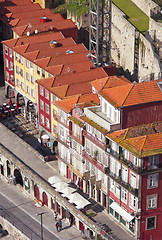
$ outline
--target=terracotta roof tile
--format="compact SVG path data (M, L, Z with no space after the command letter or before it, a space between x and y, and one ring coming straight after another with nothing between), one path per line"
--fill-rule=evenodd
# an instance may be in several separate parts
M22 41L24 45L25 44L32 44L36 43L49 42L55 39L57 41L61 39L65 39L64 38L61 32L48 32L46 33L46 32L41 34L41 38L40 35L36 35L30 36L29 37L25 36L22 38L11 39L3 41L2 43L6 45L11 48L13 48L13 47L22 45Z
M60 86L52 88L51 89L50 91L55 94L58 98L62 99L67 96L66 95L66 94L69 86L67 85L62 85L64 86Z
M55 26L56 22L61 22L63 24L65 20L61 15L60 13L55 14L51 15L52 14L48 15L45 16L42 11L42 14L39 14L39 16L35 16L35 13L38 11L34 11L33 15L31 16L29 15L28 17L28 12L25 12L23 16L22 18L21 16L21 20L20 17L17 13L18 16L16 17L19 18L20 20L19 23L15 26L17 27L25 25L31 25L31 27L37 25L42 26L42 27L47 24L47 22L43 23L40 22L40 17L47 17L49 19L48 23L50 23L50 24ZM39 12L41 12L40 9Z
M127 85L116 87L105 89L99 92L100 95L108 101L115 107L119 107L122 106L125 101L126 98L130 92L133 86L133 84L129 84Z
M162 122L157 122L150 124L146 124L139 126L132 127L130 128L117 131L107 134L107 137L111 139L138 157L144 157L162 153Z
M38 3L34 4L32 4L28 3L30 4L25 4L24 3L25 7L22 5L12 6L8 6L5 8L9 11L8 12L16 13L21 12L19 13L33 11L42 9L42 8Z
M114 106L117 107L122 107L141 104L145 103L158 101L162 101L162 93L158 85L156 80L153 80L155 81L137 83L135 84L128 84L123 86L115 87L109 89L105 89L99 92L101 95L102 96Z
M78 100L78 96L74 96L66 99L64 99L60 101L56 101L52 103L66 112L68 113L68 112L72 111L73 108L74 110L75 104L76 104Z

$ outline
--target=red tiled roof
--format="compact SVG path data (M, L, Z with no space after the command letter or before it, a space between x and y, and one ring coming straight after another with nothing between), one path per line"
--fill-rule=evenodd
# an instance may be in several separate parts
M27 4L14 6L9 6L5 7L8 11L9 12L16 13L20 12L20 13L24 12L28 12L42 9L42 8L38 3L34 4L30 4L31 3Z
M129 84L122 86L105 89L99 92L101 95L102 96L114 106L117 107L122 107L141 104L149 102L160 101L162 101L162 93L160 89L157 84L157 81L153 80L155 81L137 83L135 84Z
M66 29L68 29L68 30L72 28L72 29L76 28L76 25L70 20L72 19L65 19L65 20L53 22L47 22L43 24L41 23L37 24L33 24L31 28L30 29L31 33L32 33L36 30L34 29L38 29L39 32L43 32L51 30L56 31L62 31ZM18 36L27 35L25 34L29 31L28 26L27 24L23 26L20 26L23 27L24 29L24 31L22 31L22 28L21 29L20 31L20 27L14 27L13 30Z
M70 97L66 99L64 99L60 101L55 101L54 104L55 105L59 108L63 109L64 111L68 113L69 112L73 110L71 109L74 109L76 102L77 104L78 98L80 96L72 96L74 97Z
M61 39L65 39L64 38L61 32L46 32L41 34L41 38L40 35L36 35L28 36L30 37L25 36L22 38L11 39L3 41L1 42L11 48L13 48L13 47L22 45L22 43L25 44L33 44L45 42L49 42L53 40L56 40L57 41Z
M12 25L16 27L27 25L30 25L32 27L34 25L39 25L40 27L46 25L47 23L48 22L42 23L40 21L40 17L35 16L35 12L37 11L34 11L34 15L33 13L32 17L28 16L28 12L24 13L24 15L21 19L19 15L17 18L21 20L15 25ZM62 22L62 23L66 20L64 19L63 18L60 13L56 13L58 14L48 15L50 16L46 15L46 16L49 20L50 24L55 25L56 22ZM44 17L43 12L42 15L38 14L42 17ZM41 12L40 9L39 12ZM11 22L10 23L11 25Z
M107 137L111 139L138 157L144 157L153 155L158 154L162 154L162 122L158 122L156 123L146 124L139 126L132 127L130 128L112 132L112 133L107 134Z

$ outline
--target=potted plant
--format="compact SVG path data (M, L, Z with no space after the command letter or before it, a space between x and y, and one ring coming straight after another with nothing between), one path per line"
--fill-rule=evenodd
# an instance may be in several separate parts
M96 150L94 153L94 159L97 160L98 151Z

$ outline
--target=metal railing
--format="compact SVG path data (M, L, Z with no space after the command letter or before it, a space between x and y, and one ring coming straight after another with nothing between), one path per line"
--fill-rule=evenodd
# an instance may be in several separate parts
M41 237L34 232L33 230L23 223L21 222L23 221L13 215L12 213L7 210L3 208L4 207L0 205L0 216L9 222L22 233L30 239L33 240L41 240Z

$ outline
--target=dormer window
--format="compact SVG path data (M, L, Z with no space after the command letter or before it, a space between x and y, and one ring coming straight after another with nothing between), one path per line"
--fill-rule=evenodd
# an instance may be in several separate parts
M78 107L75 107L75 112L78 116L79 110L78 112Z
M45 97L48 101L49 99L49 92L46 88L45 90Z

